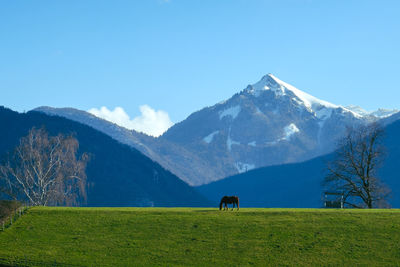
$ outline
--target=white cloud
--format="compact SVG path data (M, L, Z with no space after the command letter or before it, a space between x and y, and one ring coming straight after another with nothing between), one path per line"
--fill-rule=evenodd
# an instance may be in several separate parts
M88 110L88 112L100 118L102 118L123 127L157 137L164 133L165 131L173 125L172 121L171 121L167 112L160 110L156 110L147 105L140 106L141 115L138 116L132 119L131 120L129 116L122 107L117 107L111 110L104 106L99 109L95 108Z

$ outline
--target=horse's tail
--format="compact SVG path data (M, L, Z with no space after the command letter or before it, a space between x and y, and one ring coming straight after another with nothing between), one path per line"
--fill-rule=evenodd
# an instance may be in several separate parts
M237 209L239 209L239 199L240 198L236 197L237 203Z

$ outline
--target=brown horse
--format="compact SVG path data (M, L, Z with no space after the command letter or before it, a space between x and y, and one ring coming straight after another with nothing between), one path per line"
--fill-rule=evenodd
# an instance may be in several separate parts
M236 196L225 196L221 199L220 206L220 211L222 208L223 204L225 204L224 209L225 210L229 209L228 208L227 204L233 204L232 211L234 208L236 203L237 209L238 211L239 209L239 198Z

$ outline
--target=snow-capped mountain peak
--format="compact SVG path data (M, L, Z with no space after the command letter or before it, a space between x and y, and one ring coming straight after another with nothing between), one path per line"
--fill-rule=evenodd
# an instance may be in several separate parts
M37 111L63 116L86 124L99 130L124 143L136 148L156 161L191 185L199 185L221 179L225 177L260 167L304 161L334 151L338 140L345 135L347 126L353 126L364 125L395 113L396 110L379 110L375 112L369 112L355 106L345 107L324 101L304 92L268 73L260 81L248 87L226 100L195 112L183 121L174 125L164 134L158 138L154 138L131 131L102 120L87 113L75 111L71 113L69 109L59 109L55 110L43 108ZM399 115L392 116L398 119Z
M293 86L279 79L272 74L267 74L258 82L250 86L253 91L254 95L259 95L261 91L268 90L274 91L276 95L282 96L290 94L290 92L299 100L304 104L304 106L310 110L317 110L322 107L333 108L338 108L339 106L333 104L323 100L321 100L300 90Z
M341 112L353 114L352 115L357 118L368 117L373 119L374 117L378 119L385 118L399 112L397 109L379 109L375 111L367 111L358 106L351 105L345 107L328 102L317 98L303 91L298 89L292 85L281 80L272 74L270 73L262 77L260 81L248 87L248 90L257 97L264 91L269 90L274 91L276 96L295 96L295 101L303 105L309 112L314 113L317 118L321 119L325 119L329 117L333 109L340 109Z
M272 74L267 74L258 82L254 84L249 86L247 90L251 93L257 97L261 95L263 91L267 91L270 90L274 92L276 96L280 97L287 96L292 97L292 100L305 107L310 113L314 113L317 118L321 119L325 119L329 117L333 109L340 109L341 112L347 113L351 113L355 117L361 118L363 115L350 109L345 108L317 98L303 91L298 89L292 85L281 80Z

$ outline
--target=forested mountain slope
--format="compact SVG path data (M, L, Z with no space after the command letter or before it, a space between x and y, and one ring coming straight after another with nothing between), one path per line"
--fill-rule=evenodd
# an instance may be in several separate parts
M44 127L52 136L61 133L75 135L80 144L79 151L90 153L91 160L87 166L88 188L87 202L81 205L94 206L206 206L208 201L180 179L132 147L122 144L108 136L88 126L57 116L49 116L38 112L18 113L0 106L0 123L1 127L0 136L0 155L4 155L15 147L21 137L26 135L31 127Z

